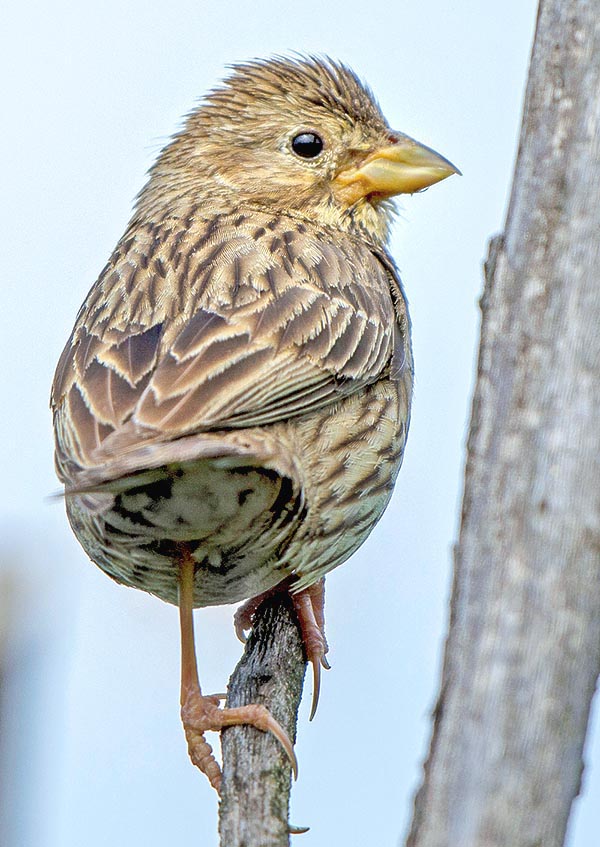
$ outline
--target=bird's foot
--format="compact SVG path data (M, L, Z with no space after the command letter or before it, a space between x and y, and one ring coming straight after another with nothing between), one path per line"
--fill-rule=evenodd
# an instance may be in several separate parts
M291 594L301 631L303 643L307 659L313 666L313 695L310 715L309 719L312 720L316 712L320 690L321 668L330 669L330 665L326 658L328 647L325 635L324 606L324 586L325 580L321 579L316 583L296 593Z
M257 610L260 605L273 592L266 592L244 602L235 612L233 620L235 633L240 641L245 644L247 640L246 631L251 630L254 622L254 617Z
M214 757L212 749L203 736L206 731L220 731L225 727L237 725L251 725L264 732L271 732L281 744L290 762L294 776L297 779L297 761L292 744L286 732L263 705L254 704L233 708L219 708L220 696L204 696L198 690L187 693L181 709L181 716L191 761L207 776L212 787L219 792L221 784L221 770Z
M221 769L214 756L211 745L205 740L204 732L212 728L212 718L213 712L219 712L219 699L215 697L205 696L198 694L190 694L182 706L181 711L181 718L188 747L188 751L191 761L200 771L206 775L211 785L219 793L222 776Z
M310 717L311 721L315 714L318 703L320 688L321 668L330 669L326 656L328 649L325 633L324 608L324 578L316 583L296 593L290 592L300 627L306 658L313 666L313 696ZM234 626L236 634L242 642L246 641L245 631L252 628L256 611L265 599L283 591L288 591L290 586L282 584L247 601L239 607L234 616Z
M247 639L245 632L252 629L256 612L262 603L267 599L277 594L287 593L290 583L289 579L284 581L273 588L247 600L236 610L233 621L235 633L241 642L245 643Z

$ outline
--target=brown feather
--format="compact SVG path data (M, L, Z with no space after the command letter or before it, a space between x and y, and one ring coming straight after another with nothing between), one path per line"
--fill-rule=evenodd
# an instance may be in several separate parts
M119 247L98 287L118 284L106 293L115 302L110 312L113 324L106 326L107 306L92 296L71 344L71 382L77 385L89 411L103 424L117 430L131 419L140 426L141 438L174 437L197 430L267 423L309 413L376 380L391 355L394 314L387 272L366 247L339 233L334 244L330 233L306 224L296 238L290 239L290 220L256 213L251 226L263 222L264 236L255 238L242 225L232 243L233 215L222 219L217 227L201 218L190 221L197 278L209 272L213 286L218 278L220 287L200 286L180 300L181 285L168 285L176 275L165 249L160 258L165 288L156 306L142 298L152 273L149 262L134 275L120 275L120 267L130 265ZM278 232L285 232L288 243L295 243L295 259L303 260L294 274L287 273L271 250ZM242 307L233 305L233 293L242 255L244 259L244 282L255 296ZM66 363L62 364L55 393L64 391ZM259 407L248 393L256 383L262 386ZM279 273L264 281L275 267ZM73 439L78 440L75 418Z

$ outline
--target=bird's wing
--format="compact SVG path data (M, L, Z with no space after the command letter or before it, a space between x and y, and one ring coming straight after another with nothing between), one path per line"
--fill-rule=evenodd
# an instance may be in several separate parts
M160 227L146 225L125 236L82 308L72 336L59 362L52 393L57 429L57 465L62 478L71 478L71 469L95 466L115 451L135 448L148 439L164 441L203 431L268 424L319 409L377 379L394 358L399 371L405 356L404 341L390 292L389 268L361 242L314 229L289 218L263 216L219 218L200 223L196 219L183 228L167 221Z

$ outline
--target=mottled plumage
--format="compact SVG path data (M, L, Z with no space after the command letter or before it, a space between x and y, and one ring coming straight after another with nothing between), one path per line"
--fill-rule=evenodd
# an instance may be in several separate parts
M57 368L52 394L58 475L66 487L68 519L89 556L113 578L177 604L182 556L194 561L194 606L228 603L256 596L287 580L293 592L308 587L350 556L366 538L388 502L402 458L410 414L412 367L409 320L399 277L386 248L394 192L417 190L456 171L445 160L389 128L372 97L349 70L330 61L277 59L238 66L225 85L208 96L160 156L140 197L131 223L83 305ZM323 151L310 159L296 154L293 141L304 132L318 137Z

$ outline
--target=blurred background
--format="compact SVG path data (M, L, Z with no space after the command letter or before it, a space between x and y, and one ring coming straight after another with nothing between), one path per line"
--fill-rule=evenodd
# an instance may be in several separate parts
M2 205L3 259L0 284L3 475L0 512L0 843L5 847L117 847L195 844L216 847L217 797L188 761L178 715L179 651L177 610L145 594L115 585L90 564L70 533L61 503L47 500L59 488L53 472L49 389L54 367L81 303L127 223L133 200L154 157L200 95L220 80L228 62L293 50L329 54L351 65L373 88L392 126L439 150L465 172L425 193L403 200L392 246L411 302L417 378L412 427L404 467L388 512L361 551L328 578L327 616L332 671L325 675L317 718L308 724L308 702L303 702L299 727L300 777L293 790L292 823L312 826L297 842L305 847L399 845L407 825L428 742L447 615L452 544L455 539L479 315L477 306L487 239L502 228L514 157L536 8L535 0L507 0L503 3L368 0L234 3L173 0L167 5L144 2L14 3L3 15L1 59L3 64ZM221 691L241 652L231 626L232 607L196 612L201 681L206 691ZM596 728L588 740L582 798L575 803L569 847L597 847L600 828L600 741Z

